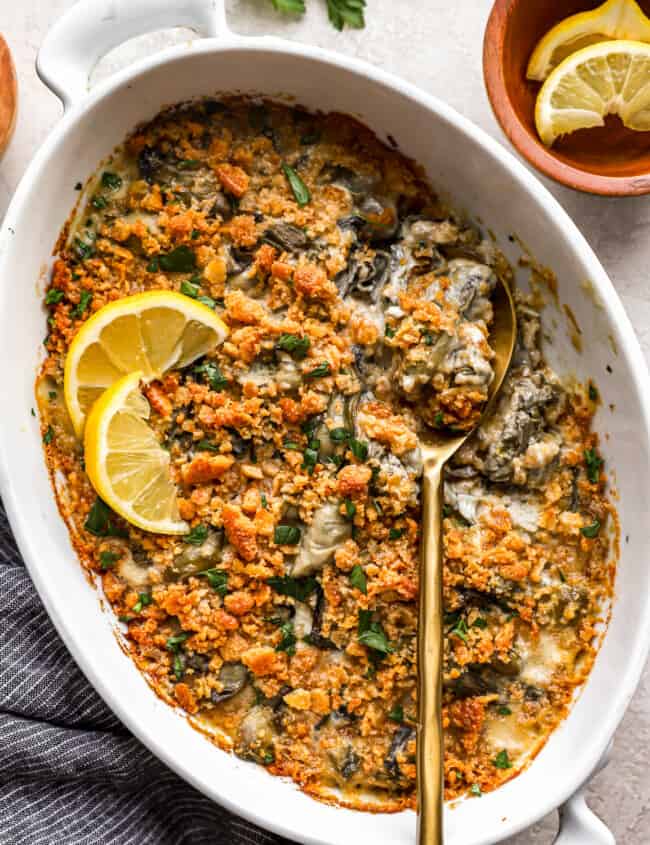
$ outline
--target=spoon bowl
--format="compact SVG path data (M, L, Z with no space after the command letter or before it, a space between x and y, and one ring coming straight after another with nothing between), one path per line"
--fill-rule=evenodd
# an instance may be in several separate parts
M442 477L444 466L494 408L513 356L517 334L516 312L511 290L499 277L493 298L494 317L490 329L490 344L494 352L492 381L488 389L488 398L478 423L471 430L447 436L442 432L430 430L420 441L423 463L422 498L422 532L420 559L420 587L418 633L418 690L417 759L418 845L443 845L442 819L444 782L443 772L442 689L442 663L443 649L442 626Z

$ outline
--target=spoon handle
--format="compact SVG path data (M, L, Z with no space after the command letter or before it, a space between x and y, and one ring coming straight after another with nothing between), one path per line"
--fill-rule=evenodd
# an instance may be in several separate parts
M443 845L443 741L441 707L442 701L442 665L443 649L442 626L442 487L441 480L444 461L438 459L425 460L422 487L422 526L420 574L418 638L418 708L417 775L418 825L417 842L421 845Z

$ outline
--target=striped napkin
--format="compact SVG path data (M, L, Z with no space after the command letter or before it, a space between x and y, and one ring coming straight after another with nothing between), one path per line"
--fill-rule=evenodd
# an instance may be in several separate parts
M48 618L22 562L0 501L0 844L5 845L236 845L290 845L289 841L262 831L217 806L170 771L128 732L84 678Z

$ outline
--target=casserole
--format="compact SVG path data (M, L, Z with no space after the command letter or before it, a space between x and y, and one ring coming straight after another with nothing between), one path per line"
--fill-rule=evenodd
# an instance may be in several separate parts
M647 649L649 623L643 511L648 491L648 378L643 358L611 284L576 228L542 187L501 148L444 105L385 74L352 60L268 39L240 39L229 36L172 49L117 75L78 104L91 63L114 44L144 30L180 23L194 25L212 35L223 33L209 3L195 1L166 12L154 3L85 3L73 8L48 38L39 60L40 73L71 109L33 162L15 197L2 230L2 374L3 418L0 424L0 472L3 495L18 542L49 612L83 670L120 717L155 753L193 784L225 806L291 838L314 843L347 843L357 836L395 843L414 841L414 815L373 816L316 804L287 784L216 750L154 696L125 655L116 647L109 619L96 613L96 596L77 568L64 526L58 518L41 458L38 427L31 416L33 375L40 353L44 322L34 284L74 197L74 188L136 123L151 117L165 104L220 90L292 95L309 108L355 113L381 137L392 135L404 151L426 167L429 178L474 218L500 222L496 237L513 259L519 256L507 236L515 231L540 261L558 272L560 301L569 305L582 329L583 355L578 354L563 328L563 316L547 311L547 330L552 332L554 318L560 327L548 357L558 371L596 379L605 402L596 420L608 466L616 466L624 546L611 625L589 681L567 722L556 733L528 771L496 793L447 812L448 842L493 843L531 824L582 785L601 758L637 682ZM595 295L588 298L580 285L588 281Z

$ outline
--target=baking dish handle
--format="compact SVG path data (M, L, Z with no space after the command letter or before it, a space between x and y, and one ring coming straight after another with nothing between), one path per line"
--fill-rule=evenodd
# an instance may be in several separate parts
M46 86L61 100L65 110L88 94L90 74L98 62L108 51L131 38L160 29L182 26L187 26L206 38L230 35L226 22L224 0L78 0L55 24L47 34L39 51L36 63L37 73Z
M589 807L586 802L586 793L590 777L582 786L559 810L559 831L553 845L617 845L614 835ZM608 747L592 775L598 774L608 763L612 748L611 741Z

